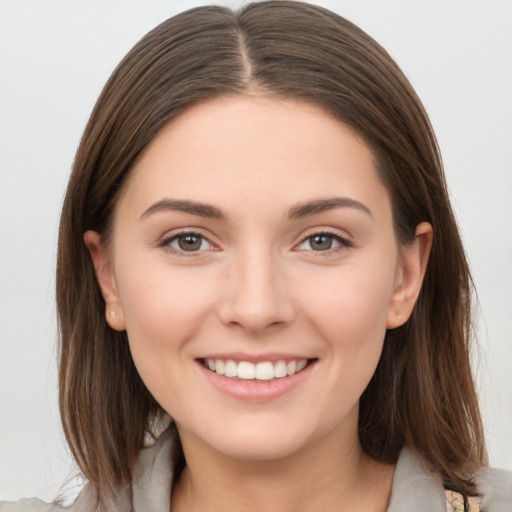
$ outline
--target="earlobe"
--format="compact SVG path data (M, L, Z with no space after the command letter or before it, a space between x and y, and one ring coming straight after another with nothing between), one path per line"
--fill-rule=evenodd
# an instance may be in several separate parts
M431 224L424 222L417 226L414 240L409 244L401 248L400 261L399 276L396 287L393 292L388 312L387 329L393 329L402 325L407 321L413 309L420 292L427 267L433 238L433 230Z
M98 232L90 230L85 233L83 238L91 257L100 289L105 302L105 315L107 323L114 329L120 331L125 330L125 323L124 316L120 299L109 259L101 243L101 238Z

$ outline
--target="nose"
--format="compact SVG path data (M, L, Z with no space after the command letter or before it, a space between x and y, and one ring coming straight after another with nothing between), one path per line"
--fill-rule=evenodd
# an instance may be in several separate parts
M226 286L219 307L219 315L223 324L241 327L249 333L254 334L288 324L293 320L295 313L291 292L285 275L277 259L270 254L263 251L254 251L250 254L240 254L232 263L227 273Z

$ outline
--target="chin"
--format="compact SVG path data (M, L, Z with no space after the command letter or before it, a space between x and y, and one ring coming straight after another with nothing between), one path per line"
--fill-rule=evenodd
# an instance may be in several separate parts
M263 414L251 419L246 417L244 421L226 421L219 425L209 424L207 429L189 430L181 424L178 428L186 453L188 441L192 445L199 441L215 453L234 459L252 461L269 461L287 458L305 451L319 440L326 436L327 432L307 423L296 420L292 422L274 421L264 421Z
M233 437L223 440L212 440L210 447L227 457L239 460L256 461L272 461L289 457L301 451L307 443L301 441L297 439L283 439L282 436L273 434L273 436L245 436L235 439Z

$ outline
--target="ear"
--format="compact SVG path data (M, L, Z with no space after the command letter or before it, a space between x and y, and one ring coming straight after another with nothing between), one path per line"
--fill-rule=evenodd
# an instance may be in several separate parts
M433 231L432 227L429 223L425 222L417 226L414 240L409 244L400 248L399 260L399 265L397 272L395 287L392 295L388 312L387 325L387 329L392 329L401 326L407 321L411 314L420 292L427 266L433 239Z
M105 312L106 320L110 327L116 330L121 331L125 329L125 320L120 299L109 259L105 250L101 243L101 238L98 232L92 231L87 231L83 238L91 256L102 295L105 301L106 308Z

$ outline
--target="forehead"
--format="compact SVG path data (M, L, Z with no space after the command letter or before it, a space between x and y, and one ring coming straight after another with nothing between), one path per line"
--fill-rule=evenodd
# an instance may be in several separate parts
M228 208L235 198L254 208L268 209L274 206L294 203L316 197L346 196L362 201L389 203L387 194L376 172L373 154L364 142L348 127L331 116L319 106L309 102L262 97L235 96L218 98L193 106L168 123L148 146L132 170L121 201L130 205L131 209L141 212L154 200L168 196L201 201L226 203ZM387 208L388 204L373 206Z

